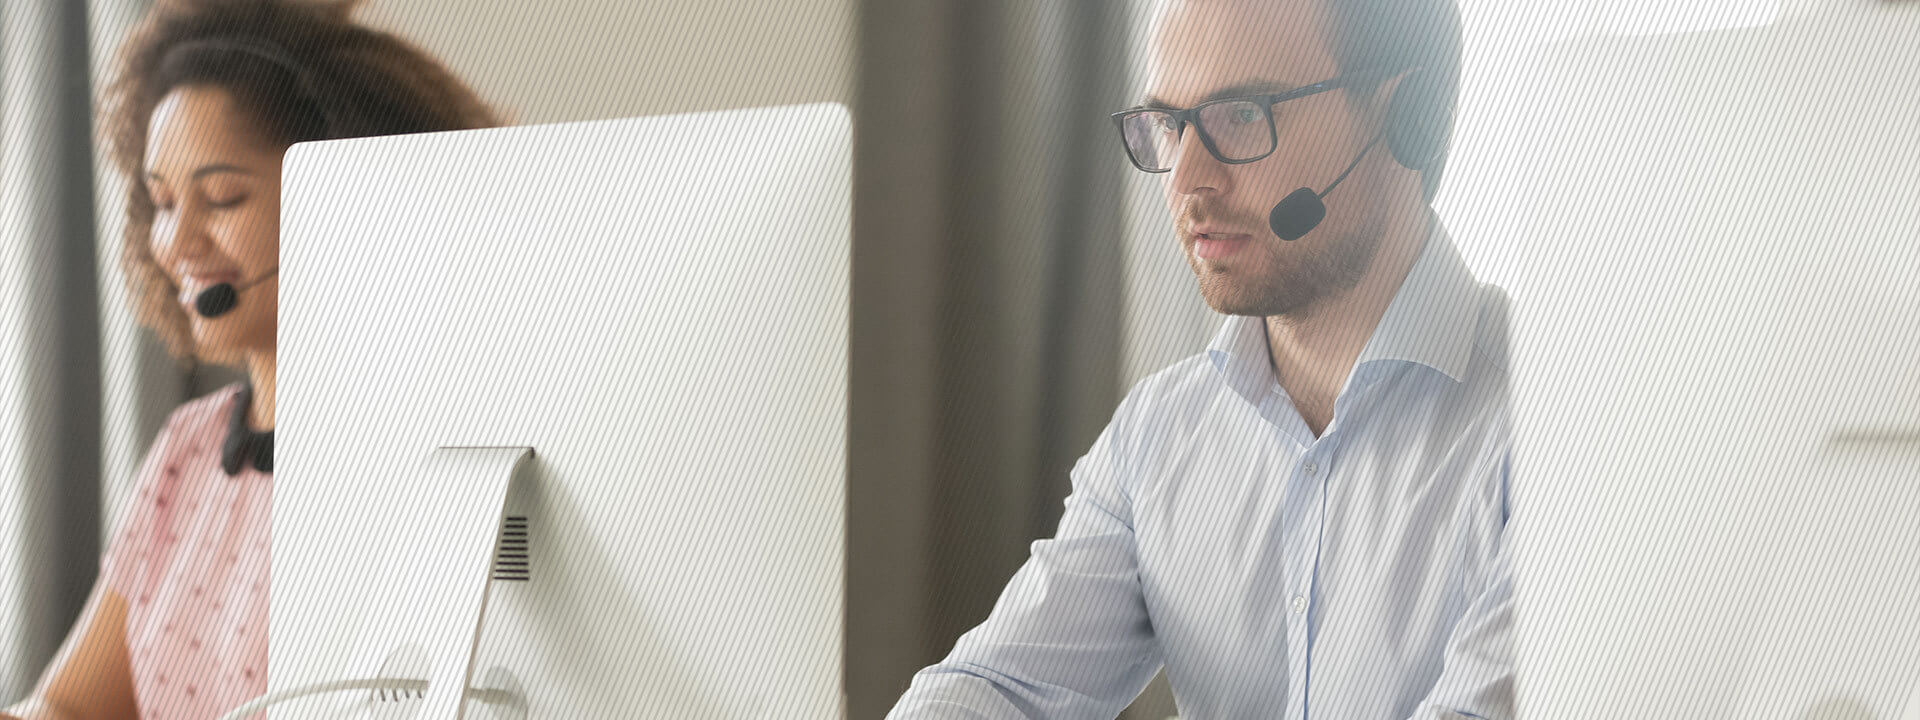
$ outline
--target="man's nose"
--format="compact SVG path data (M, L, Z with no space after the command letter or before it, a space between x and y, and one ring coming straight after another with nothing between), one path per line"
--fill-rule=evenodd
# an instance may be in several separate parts
M1220 194L1230 190L1230 178L1225 165L1213 156L1204 145L1199 128L1195 126L1188 126L1182 135L1177 156L1171 172L1174 191L1184 195L1209 194Z

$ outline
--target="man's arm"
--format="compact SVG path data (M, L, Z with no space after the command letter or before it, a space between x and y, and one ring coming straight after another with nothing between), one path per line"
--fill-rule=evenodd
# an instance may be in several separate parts
M1508 517L1501 532L1497 550L1480 593L1455 626L1448 643L1441 677L1414 713L1412 720L1454 720L1465 718L1484 720L1511 720L1515 715L1513 587L1512 566L1517 524L1514 518ZM1503 458L1499 471L1505 476L1508 464ZM1501 485L1507 486L1504 476Z
M1112 719L1140 692L1161 664L1140 587L1130 499L1123 484L1124 454L1130 399L1072 472L1072 488L1056 537L1033 543L1030 558L1007 585L988 619L962 637L944 660L921 671L888 717L893 720L920 718L1099 718Z

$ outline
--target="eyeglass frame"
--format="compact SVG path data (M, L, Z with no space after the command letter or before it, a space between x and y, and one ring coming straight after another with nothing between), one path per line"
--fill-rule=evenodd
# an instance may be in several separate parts
M1177 109L1154 107L1135 107L1110 114L1121 136L1123 149L1132 165L1144 172L1158 174L1173 171L1173 167L1156 170L1143 167L1127 141L1125 121L1132 116L1148 112L1166 113L1177 122L1177 138L1184 139L1185 129L1190 126L1196 127L1203 146L1213 158L1224 164L1235 165L1252 163L1266 158L1278 149L1278 136L1274 121L1273 106L1279 103L1361 85L1364 79L1384 80L1390 71L1382 68L1372 68L1342 74L1328 80L1273 94L1238 96L1207 101L1186 109ZM1199 112L1208 107L1225 103L1250 101L1261 109L1269 130L1269 148L1258 156L1236 160L1223 157L1214 144L1213 138L1198 121Z

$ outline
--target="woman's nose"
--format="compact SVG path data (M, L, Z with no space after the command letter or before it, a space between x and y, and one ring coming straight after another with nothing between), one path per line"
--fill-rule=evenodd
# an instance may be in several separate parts
M156 258L169 265L178 260L197 257L206 253L212 244L206 224L206 213L196 203L184 202L168 216L154 223L153 234Z

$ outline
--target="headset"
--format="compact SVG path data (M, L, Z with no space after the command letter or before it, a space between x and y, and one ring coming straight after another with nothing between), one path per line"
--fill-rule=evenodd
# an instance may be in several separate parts
M332 115L318 98L312 74L284 47L262 38L243 36L212 36L186 41L176 46L167 53L203 51L236 53L262 61L277 68L293 79L295 98L317 114L321 122L321 139L333 137L337 126ZM195 296L192 305L194 312L208 319L220 317L236 307L240 299L240 293L276 275L278 270L277 264L272 270L240 283L219 283L203 290Z
M1304 186L1286 196L1269 212L1269 224L1277 236L1286 241L1298 240L1319 225L1327 213L1322 199L1343 181L1380 140L1385 139L1392 156L1402 167L1424 173L1438 168L1445 155L1450 136L1454 108L1452 102L1434 74L1423 67L1414 67L1402 78L1390 100L1384 129L1369 142L1339 176L1319 193Z
M268 63L293 79L295 96L319 115L322 121L321 139L333 139L339 126L333 115L319 99L316 82L312 72L282 45L260 37L237 35L216 35L185 41L168 51L168 56L178 52L203 50L237 53Z
M1413 68L1396 89L1388 108L1387 142L1392 155L1399 164L1410 170L1425 171L1435 168L1447 151L1454 111L1453 104L1435 74L1423 68Z

